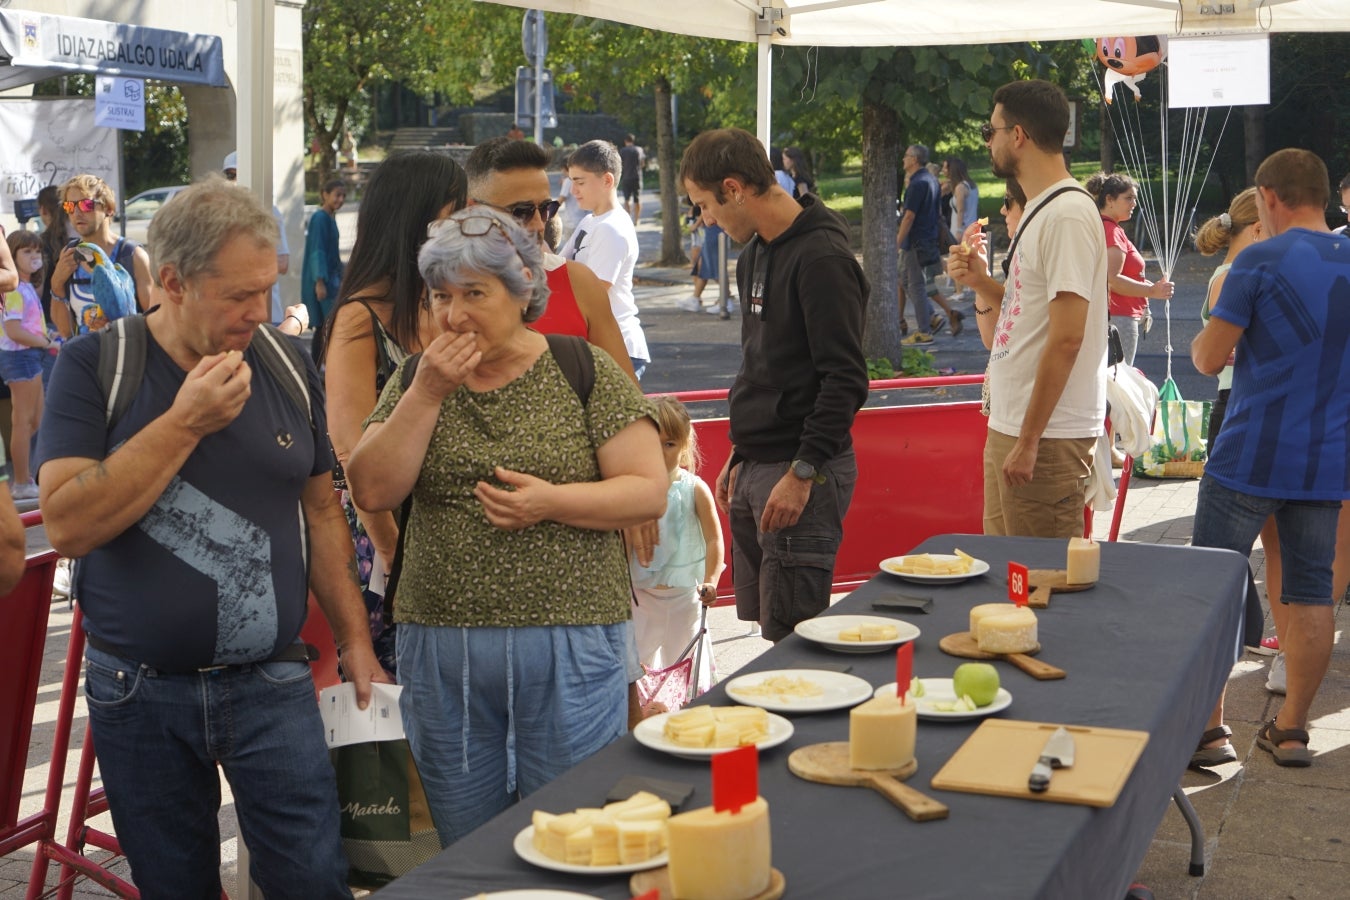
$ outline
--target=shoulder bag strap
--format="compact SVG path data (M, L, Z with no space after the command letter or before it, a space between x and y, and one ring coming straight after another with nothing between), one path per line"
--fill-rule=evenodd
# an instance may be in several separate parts
M148 327L143 314L118 318L99 334L98 378L105 400L105 424L110 431L130 407L144 377L148 338Z
M1023 218L1011 243L1008 253L1008 258L1012 257L1022 235L1026 233L1027 228L1036 215L1058 196L1070 192L1079 192L1091 198L1087 191L1078 186L1065 186L1055 190L1039 205Z

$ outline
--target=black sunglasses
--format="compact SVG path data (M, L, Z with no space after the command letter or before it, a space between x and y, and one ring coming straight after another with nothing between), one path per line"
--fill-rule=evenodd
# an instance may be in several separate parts
M474 201L478 203L507 213L522 226L527 226L537 213L545 225L559 212L560 204L557 200L550 200L539 204L523 203L505 207L479 200Z
M994 126L990 123L986 122L980 126L980 135L984 142L988 143L997 131L1006 130L1012 130L1017 125L1003 126Z

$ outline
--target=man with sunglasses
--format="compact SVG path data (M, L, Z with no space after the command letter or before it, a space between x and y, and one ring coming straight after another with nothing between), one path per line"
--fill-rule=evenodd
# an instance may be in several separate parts
M559 202L552 197L547 170L553 154L533 142L500 137L487 140L475 148L464 165L469 187L469 205L482 204L510 214L522 227L536 235L545 249L544 265L551 294L544 314L531 324L534 330L547 334L567 334L582 337L610 354L625 372L637 382L622 334L611 308L605 286L586 266L549 253L543 237L547 224L559 211Z
M138 243L118 236L112 230L112 217L116 210L115 192L100 178L90 174L81 174L70 179L61 188L62 205L79 237L68 244L58 259L51 274L51 297L60 302L52 306L53 320L64 338L89 330L81 313L95 303L91 276L81 268L75 245L82 242L94 244L101 248L110 260L121 265L132 277L138 306L144 311L152 305L150 261L147 251Z
M974 252L954 251L949 267L953 280L976 291L975 314L997 317L988 372L990 411L984 459L984 527L985 533L1065 538L1080 535L1094 448L1104 426L1108 304L1106 247L1096 203L1068 173L1061 147L1069 122L1069 106L1061 89L1048 82L1035 80L1008 83L996 91L991 120L982 127L996 177L1015 178L1027 197L1004 287L984 276L986 245L976 223L961 238Z

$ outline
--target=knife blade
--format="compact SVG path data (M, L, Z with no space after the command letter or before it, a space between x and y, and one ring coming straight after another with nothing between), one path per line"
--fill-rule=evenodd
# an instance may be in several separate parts
M1040 755L1029 776L1028 787L1032 792L1043 792L1048 788L1053 769L1073 767L1075 746L1073 738L1065 728L1059 727L1048 739Z

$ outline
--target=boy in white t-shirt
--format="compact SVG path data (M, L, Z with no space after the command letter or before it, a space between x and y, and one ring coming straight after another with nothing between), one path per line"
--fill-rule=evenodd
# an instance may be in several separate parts
M589 213L579 224L563 247L562 256L586 265L605 285L614 316L618 324L636 375L640 379L651 358L640 323L632 286L633 272L638 256L636 229L628 215L618 204L617 180L622 166L617 148L611 142L595 140L581 145L567 159L567 172L577 204Z

